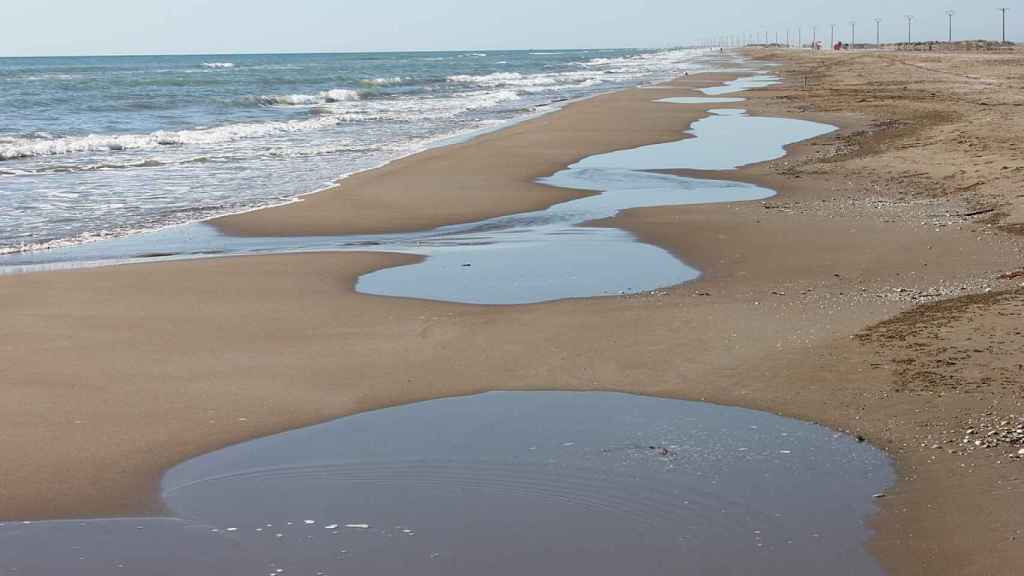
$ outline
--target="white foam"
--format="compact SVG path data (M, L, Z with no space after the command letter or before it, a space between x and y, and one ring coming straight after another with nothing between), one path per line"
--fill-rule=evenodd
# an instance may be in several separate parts
M383 77L371 79L365 79L361 81L364 84L374 86L384 86L400 84L408 80L404 78L396 76L397 77Z
M214 69L221 69L234 68L235 64L231 62L204 62L203 65L204 67Z
M414 121L428 116L436 118L455 116L466 111L483 109L519 99L520 95L514 90L473 90L442 98L411 98L396 100L361 101L357 91L346 89L335 89L312 96L306 95L269 96L259 98L265 104L324 106L323 112L309 118L285 121L236 123L209 128L198 128L175 131L158 131L146 134L94 134L59 138L17 137L0 140L0 160L6 160L80 153L155 149L165 146L200 145L218 144L246 139L324 129L349 121L386 120ZM119 168L124 166L101 164L95 168ZM76 167L75 172L93 167Z
M453 83L472 83L484 85L498 85L522 79L523 75L519 73L494 73L490 74L477 76L471 75L453 75L447 77L447 81Z
M307 106L330 103L352 101L357 101L361 99L360 95L357 91L349 89L332 89L313 95L298 94L282 95L265 95L257 98L258 102L265 105L284 105Z
M515 88L523 92L530 93L550 90L568 86L583 87L595 85L602 82L601 73L589 71L573 71L557 73L526 75L513 72L507 73L501 72L484 75L454 75L447 78L448 83L471 84L490 88L503 87Z
M117 151L158 148L164 146L175 146L199 144L215 144L285 133L315 130L338 124L343 119L329 115L307 119L275 122L231 124L212 128L192 129L177 131L159 131L147 134L100 134L52 139L15 139L10 143L0 145L0 160L7 160L40 156L102 151Z

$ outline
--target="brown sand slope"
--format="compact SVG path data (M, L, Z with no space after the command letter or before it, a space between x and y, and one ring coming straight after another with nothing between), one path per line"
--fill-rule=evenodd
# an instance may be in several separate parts
M154 509L154 486L162 469L186 457L231 442L373 407L486 389L537 388L626 390L743 405L815 420L865 436L896 455L904 478L883 503L874 547L886 565L904 573L1011 573L1024 559L1015 538L1022 512L1017 485L1024 466L981 449L961 455L930 448L938 431L961 436L966 414L1022 411L1014 386L991 387L983 393L923 393L904 385L893 363L947 333L910 321L904 335L875 342L864 328L899 314L915 316L914 304L955 293L1010 289L1020 281L1003 275L1019 268L1019 240L1000 231L999 224L964 215L964 197L921 193L888 151L913 149L916 99L909 99L906 111L893 101L884 111L857 113L855 100L809 116L841 124L843 132L794 149L791 157L729 176L779 187L783 194L766 202L633 210L610 222L666 247L707 271L704 279L656 294L509 307L479 307L354 295L351 283L362 271L412 261L404 256L341 254L270 256L131 266L0 278L0 378L7 401L0 408L0 449L11 465L0 469L4 518L140 513ZM812 95L783 86L751 94L753 112L798 114L812 108ZM958 334L1000 332L1003 343L1014 337L1002 309L991 306L958 316ZM489 155L453 165L446 179L500 170L501 155ZM264 224L276 230L300 225L303 203L266 212ZM565 113L577 119L560 130L587 130L588 118L571 110L517 128L544 132ZM584 104L611 115L617 101L689 94L683 87L646 96L597 99ZM521 185L540 170L512 174L483 193ZM349 230L347 218L318 218L314 230ZM667 123L676 114L692 120L701 112L657 104ZM368 198L382 216L397 198ZM410 158L392 169L416 173L425 165ZM489 216L487 202L460 197L456 207L471 204ZM413 212L431 202L401 196ZM448 222L446 214L435 214L412 222ZM429 154L462 154L465 145ZM965 165L957 152L941 162Z

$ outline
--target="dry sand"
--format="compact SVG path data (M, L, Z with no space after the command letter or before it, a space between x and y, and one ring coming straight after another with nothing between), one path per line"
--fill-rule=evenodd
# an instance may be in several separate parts
M563 301L529 306L474 306L362 296L352 291L353 280L367 270L414 261L410 256L343 254L260 256L0 277L0 380L6 400L0 407L0 495L4 519L156 512L155 487L163 468L225 444L374 407L491 389L583 389L622 390L742 405L821 422L868 438L895 456L903 478L881 503L872 548L895 574L1010 574L1024 564L1019 528L1024 460L1007 459L1011 447L964 449L965 428L1023 413L1017 364L1024 363L1020 325L1021 239L1013 234L1021 172L1021 148L1004 134L1015 108L966 104L970 82L947 82L949 71L961 65L956 55L817 55L759 52L757 56L783 62L788 85L747 93L753 113L793 115L836 123L842 131L798 146L782 160L715 176L772 185L781 195L765 202L631 210L608 222L665 247L707 272L695 282L647 295ZM219 222L232 232L331 233L422 227L534 208L568 196L530 183L584 154L674 138L703 108L651 103L656 97L692 95L686 84L710 80L697 75L663 90L636 90L600 97L480 139L476 144L451 147L401 161L304 202ZM971 74L995 80L981 91L995 103L1018 98L1020 80L1004 62L1021 54L972 55ZM891 88L869 96L868 79ZM992 177L965 190L961 183L974 177ZM929 363L924 370L907 369L907 359ZM965 216L997 201L998 211ZM984 147L983 158L966 155L972 146ZM986 126L976 114L999 114ZM989 295L944 298L991 289ZM438 203L426 188L448 196Z

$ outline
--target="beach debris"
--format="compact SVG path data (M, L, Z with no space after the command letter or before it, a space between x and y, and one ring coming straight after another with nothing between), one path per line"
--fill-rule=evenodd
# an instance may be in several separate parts
M1009 447L1010 452L1001 454L1007 458L1016 461L1024 460L1024 416L1018 415L1000 416L992 412L987 412L981 415L969 418L963 423L962 433L955 430L943 431L941 436L937 438L930 437L920 446L935 449L946 448L949 454L960 455L967 455L980 450L1000 449L1001 452Z
M886 493L877 493L873 495L873 498L878 499L884 498L888 496L887 495Z
M973 211L953 216L967 217L971 217L990 213L995 212L997 208L993 207ZM982 183L976 183L972 185L960 190L965 191L977 186Z
M649 445L648 449L656 452L658 456L664 457L673 456L675 453L667 447L661 446Z

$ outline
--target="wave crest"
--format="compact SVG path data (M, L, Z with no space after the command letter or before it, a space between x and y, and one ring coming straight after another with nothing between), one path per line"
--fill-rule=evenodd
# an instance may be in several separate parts
M231 124L212 128L190 129L175 131L159 131L147 134L98 134L42 140L17 138L0 146L0 160L10 160L41 156L51 156L75 153L117 151L158 148L163 146L198 145L216 144L285 133L322 129L344 121L344 117L332 116L318 116L308 119L277 122Z
M275 105L308 106L331 103L350 101L357 101L361 99L360 93L354 90L348 89L332 89L313 95L298 94L282 95L266 95L257 97L256 101L263 105Z
M397 76L393 77L381 77L370 79L365 79L361 80L362 84L370 86L386 86L402 84L408 81L410 79Z

